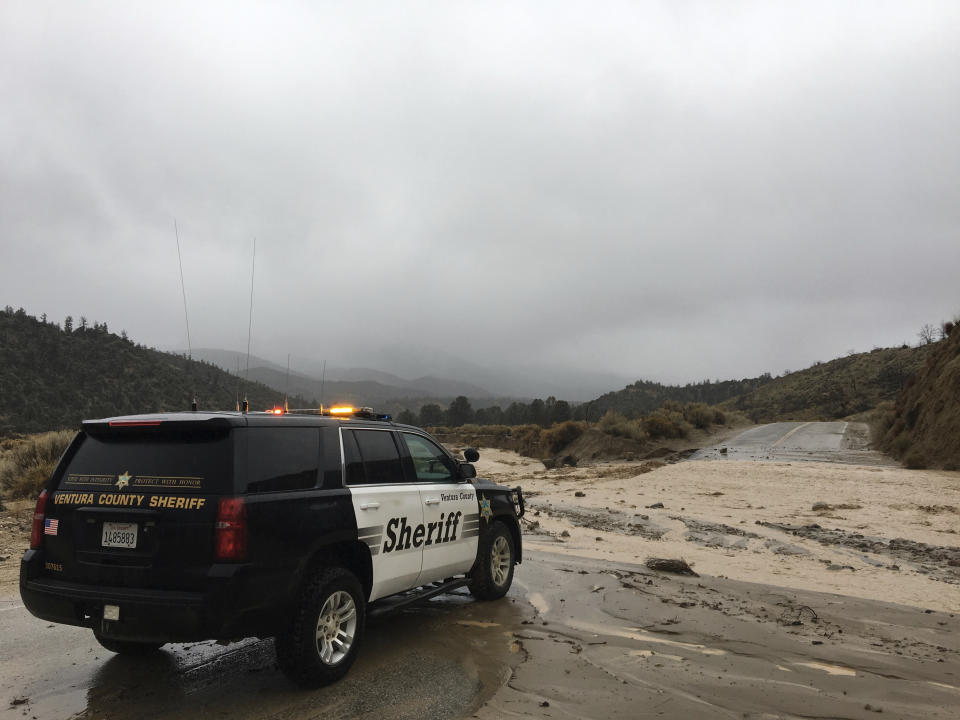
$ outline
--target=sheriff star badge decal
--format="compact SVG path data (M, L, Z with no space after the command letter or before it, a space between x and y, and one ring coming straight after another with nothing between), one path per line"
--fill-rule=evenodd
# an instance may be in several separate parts
M485 498L481 497L480 502L480 513L483 518L489 522L493 514L491 505L490 500Z

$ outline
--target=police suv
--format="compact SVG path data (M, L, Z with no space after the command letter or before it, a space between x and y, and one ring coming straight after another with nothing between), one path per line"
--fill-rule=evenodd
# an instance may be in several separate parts
M515 565L521 561L522 493L475 477L476 450L467 449L461 462L422 429L393 423L367 409L337 408L323 412L190 412L85 421L39 497L33 519L31 545L21 562L20 592L28 611L43 620L89 627L103 647L123 655L153 652L165 643L248 637L274 637L279 666L292 680L308 688L327 684L343 676L355 660L368 614L391 609L466 585L477 599L500 599L511 585Z

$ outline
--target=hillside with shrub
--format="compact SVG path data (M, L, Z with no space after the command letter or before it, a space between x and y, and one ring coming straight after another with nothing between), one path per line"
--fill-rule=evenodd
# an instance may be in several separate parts
M68 317L63 326L27 315L25 311L8 308L0 312L0 435L77 428L83 419L128 414L189 409L193 397L197 398L202 409L233 409L236 405L238 379L215 366L137 345L123 334L117 335L109 331L106 324L94 323L91 327L83 317L76 323ZM283 394L259 384L247 383L242 390L253 409L265 409L283 402Z
M434 427L430 429L446 443L513 450L523 455L555 464L575 464L584 460L611 459L635 459L662 455L678 447L687 447L718 428L747 424L746 418L735 412L725 412L719 408L700 403L681 404L669 401L655 411L633 419L614 411L607 411L596 424L580 421L566 421L547 427L535 424L515 425L464 425L457 427Z
M930 345L923 367L907 384L894 403L889 403L879 411L874 428L875 437L880 447L912 468L938 467L950 470L960 470L960 332L951 322L944 325L946 338Z
M632 418L650 413L667 403L717 405L729 399L743 395L764 386L774 380L768 372L758 377L738 380L708 381L673 386L645 380L640 380L620 390L607 393L590 402L579 405L573 412L573 419L595 421L610 410Z
M869 352L855 353L826 362L819 362L804 370L789 373L765 383L756 389L722 403L722 408L740 411L754 422L836 420L872 410L885 401L893 401L914 375L923 367L936 344L932 343L916 347L878 348Z

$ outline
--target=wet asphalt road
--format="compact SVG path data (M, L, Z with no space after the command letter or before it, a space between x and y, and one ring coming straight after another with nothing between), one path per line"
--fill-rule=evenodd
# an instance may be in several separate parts
M132 660L121 658L99 647L89 630L47 623L30 616L17 596L0 598L0 718L187 718L298 718L330 716L353 718L449 718L470 714L502 685L512 663L520 662L508 631L532 612L515 591L503 601L481 604L463 595L447 595L390 617L371 622L358 660L344 681L317 691L303 691L292 684L277 670L272 640L248 640L223 647L210 642L168 645L155 658Z
M833 422L780 422L753 427L743 432L721 445L704 448L690 456L689 460L736 460L815 461L869 465L897 465L894 461L878 452L869 449L869 427L864 423L837 421Z

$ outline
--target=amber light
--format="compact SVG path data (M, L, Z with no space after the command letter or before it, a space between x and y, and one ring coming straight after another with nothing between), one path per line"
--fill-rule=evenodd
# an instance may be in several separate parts
M333 407L329 409L329 414L352 414L356 411L353 407L345 406L341 406L337 407Z
M277 415L282 415L284 411L283 408L277 407L276 407L268 411L272 414Z

